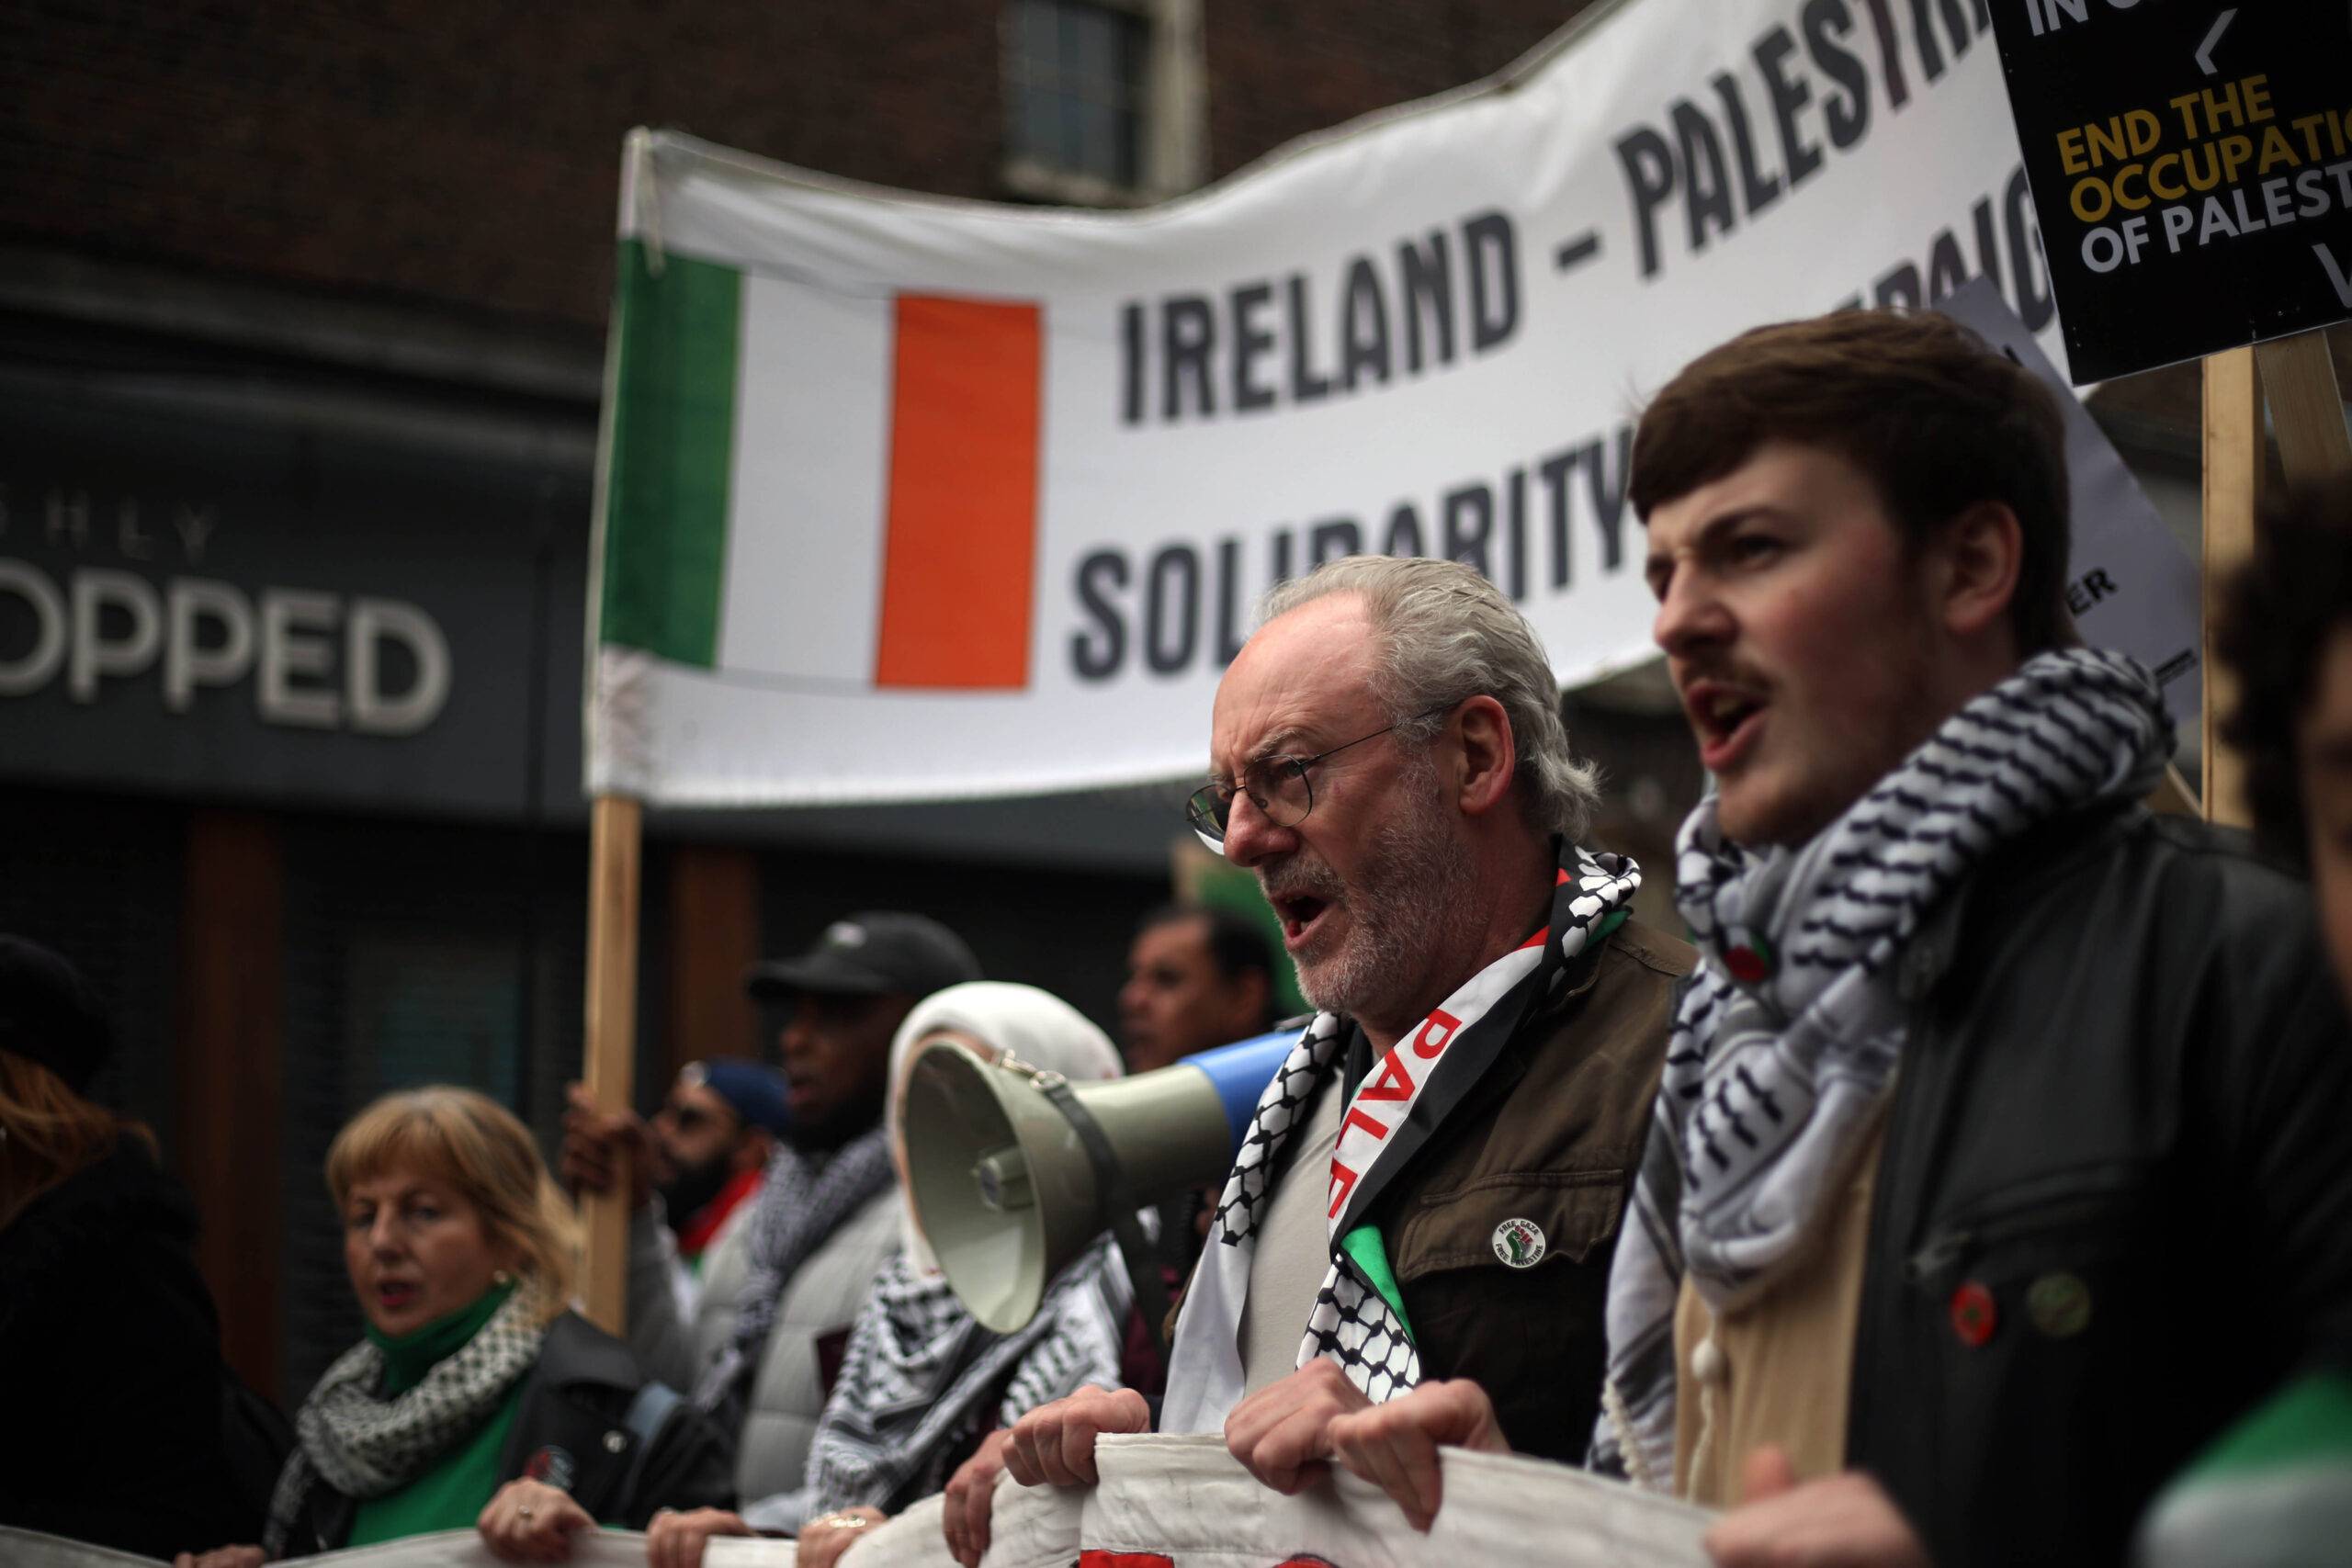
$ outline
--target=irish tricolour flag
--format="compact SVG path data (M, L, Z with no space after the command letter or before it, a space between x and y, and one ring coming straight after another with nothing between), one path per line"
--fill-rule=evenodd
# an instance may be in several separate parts
M591 587L586 788L675 805L772 805L1001 795L1088 779L1082 770L1041 768L1037 737L1115 716L1124 694L1080 693L1098 712L1059 718L1071 680L1039 652L1067 643L1042 625L1050 544L1045 393L1057 310L1026 253L995 256L969 241L973 209L842 186L668 133L635 132L626 149ZM1095 779L1138 772L1125 756L1093 764Z
M1019 689L1027 685L1037 519L1041 310L1037 303L889 291L852 298L770 274L656 250L634 237L622 242L605 497L600 642L741 682L849 688Z

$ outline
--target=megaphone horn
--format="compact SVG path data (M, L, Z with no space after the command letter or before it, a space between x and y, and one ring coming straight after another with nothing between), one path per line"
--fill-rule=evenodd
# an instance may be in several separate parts
M953 1041L936 1041L918 1054L909 1077L902 1119L909 1163L910 1201L952 1290L984 1327L1009 1334L1030 1322L1054 1276L1106 1229L1122 1229L1137 1209L1166 1196L1219 1180L1227 1172L1260 1093L1295 1042L1289 1034L1272 1034L1187 1058L1173 1066L1131 1077L1075 1084L1010 1058L993 1062ZM1157 1280L1157 1261L1131 1256L1130 1269Z

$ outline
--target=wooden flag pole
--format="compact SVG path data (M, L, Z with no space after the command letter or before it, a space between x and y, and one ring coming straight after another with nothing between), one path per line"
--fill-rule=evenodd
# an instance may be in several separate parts
M2194 817L2199 814L2198 800L2189 792L2186 780L2176 764L2167 763L2154 789L2143 803L2147 808L2154 812Z
M628 1109L633 1093L642 807L636 799L606 795L594 799L585 1012L584 1082L599 1111ZM582 1195L584 1245L581 1286L589 1319L616 1337L625 1331L628 1237L631 1174L624 1162L606 1193Z
M2251 553L2265 456L2261 398L2252 348L2240 347L2207 356L2203 368L2202 756L2202 800L2207 819L2242 827L2249 823L2243 759L2221 741L2216 719L2234 704L2234 682L2215 658L2214 639L2219 594L2230 578Z
M2288 483L2310 487L2352 474L2352 443L2324 331L2314 331L2210 356L2204 362L2203 608L2204 643L2203 797L2209 819L2238 826L2250 824L2242 761L2217 736L2217 720L2234 702L2233 682L2213 658L2213 637L2220 594L2254 548L2256 521L2267 464L2266 403Z

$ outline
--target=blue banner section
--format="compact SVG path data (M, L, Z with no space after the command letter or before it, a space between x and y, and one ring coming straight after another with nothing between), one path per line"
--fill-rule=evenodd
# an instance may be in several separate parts
M1297 1040L1297 1031L1281 1031L1189 1055L1177 1065L1193 1066L1208 1077L1219 1095L1230 1126L1233 1146L1237 1154L1246 1134L1261 1095Z

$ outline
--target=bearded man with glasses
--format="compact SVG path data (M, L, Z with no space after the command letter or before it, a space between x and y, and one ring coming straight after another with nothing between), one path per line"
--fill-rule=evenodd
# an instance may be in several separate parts
M1218 689L1212 726L1212 780L1190 800L1191 824L1216 849L1259 875L1316 1016L1261 1098L1181 1312L1161 1428L1223 1431L1235 1455L1268 1485L1293 1493L1329 1461L1330 1420L1439 1380L1474 1380L1497 1394L1495 1420L1514 1449L1567 1460L1582 1456L1599 1403L1607 1268L1658 1081L1674 983L1694 962L1690 948L1628 918L1642 873L1628 858L1585 847L1596 775L1570 753L1550 666L1528 621L1466 566L1436 560L1352 558L1277 588ZM1023 1483L1092 1484L1097 1434L1145 1430L1151 1414L1140 1394L1088 1390L1027 1415L950 1484L948 1543L967 1564L986 1547L989 1486L1000 1463Z

